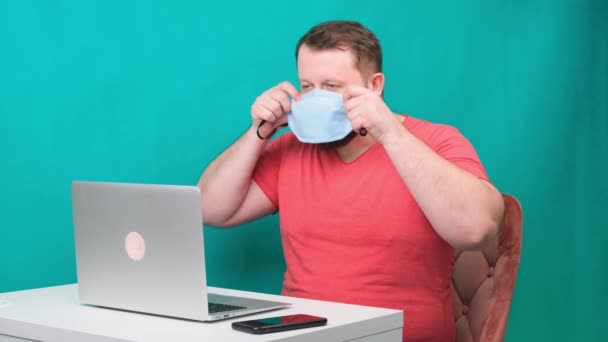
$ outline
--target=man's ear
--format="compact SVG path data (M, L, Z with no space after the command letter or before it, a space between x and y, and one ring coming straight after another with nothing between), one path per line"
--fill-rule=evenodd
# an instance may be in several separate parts
M381 73L373 73L368 80L368 88L369 88L375 92L378 96L382 96L385 82L385 76Z

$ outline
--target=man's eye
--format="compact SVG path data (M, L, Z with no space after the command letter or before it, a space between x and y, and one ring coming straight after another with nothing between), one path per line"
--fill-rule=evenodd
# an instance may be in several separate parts
M303 85L300 87L304 90L305 89L309 89L310 87L310 85Z
M339 86L336 84L327 84L327 87L330 88L336 88Z

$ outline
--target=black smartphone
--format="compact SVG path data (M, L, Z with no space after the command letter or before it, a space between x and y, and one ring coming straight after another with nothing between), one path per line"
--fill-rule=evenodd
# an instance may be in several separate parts
M327 323L327 319L323 317L320 317L303 314L290 315L253 320L236 322L232 322L232 329L240 331L255 334L261 334L284 331L311 327L322 326Z

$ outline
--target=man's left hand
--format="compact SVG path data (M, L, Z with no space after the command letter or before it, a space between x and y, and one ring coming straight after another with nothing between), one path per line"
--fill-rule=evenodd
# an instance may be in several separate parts
M398 119L388 107L382 98L372 90L361 86L355 86L351 85L346 88L343 94L346 109L348 117L355 132L360 133L364 129L379 143L384 144L389 136L396 133L401 127L401 123Z

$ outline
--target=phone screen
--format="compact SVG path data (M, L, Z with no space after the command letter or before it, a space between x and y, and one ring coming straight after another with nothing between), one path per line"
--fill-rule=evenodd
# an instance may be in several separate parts
M239 330L256 334L282 331L310 327L321 326L327 324L327 319L323 317L320 317L303 314L294 314L296 315L291 315L276 317L266 318L255 320L236 322L232 324L233 329Z
M290 315L278 317L273 317L255 320L249 322L255 322L259 323L259 326L273 326L291 324L297 324L306 322L315 321L322 319L322 318L314 316L302 314L298 314L294 315Z

